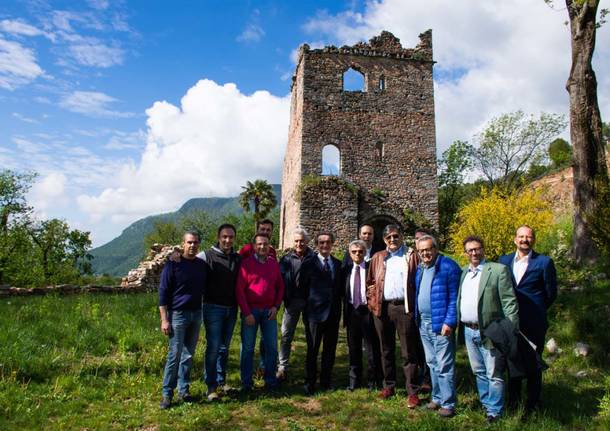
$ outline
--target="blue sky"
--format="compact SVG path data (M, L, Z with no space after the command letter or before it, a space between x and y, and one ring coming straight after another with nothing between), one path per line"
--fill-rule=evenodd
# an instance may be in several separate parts
M279 183L288 124L290 80L298 46L305 42L313 46L352 44L373 37L385 29L393 32L407 48L417 45L418 34L432 27L435 57L435 98L437 118L437 146L439 153L455 139L470 140L493 116L518 109L535 114L541 111L567 114L567 95L563 89L569 68L569 43L565 9L552 10L541 1L513 0L498 4L489 2L381 0L377 1L128 1L94 0L87 1L3 0L0 6L0 166L20 171L33 170L40 174L29 196L39 217L61 217L79 229L91 231L95 245L101 245L117 235L130 223L146 215L176 210L186 199L199 196L229 196L237 194L245 181L260 178ZM606 25L599 31L595 65L599 82L600 103L604 120L610 115L609 31Z

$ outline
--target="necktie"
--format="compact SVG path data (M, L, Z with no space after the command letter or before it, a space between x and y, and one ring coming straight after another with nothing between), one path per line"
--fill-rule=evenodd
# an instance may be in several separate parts
M324 260L323 269L325 272L330 271L330 269L328 261L328 257L325 257Z
M361 304L361 282L360 267L356 265L355 270L354 279L353 292L353 296L352 301L353 307L357 309Z

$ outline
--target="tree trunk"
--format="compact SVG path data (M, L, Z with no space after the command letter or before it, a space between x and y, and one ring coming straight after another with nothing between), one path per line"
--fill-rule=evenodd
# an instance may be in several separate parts
M597 96L597 81L592 65L592 58L595 46L596 32L596 16L598 1L587 0L583 1L565 0L570 20L572 59L572 65L566 86L570 101L570 133L573 149L574 190L573 194L574 208L574 217L572 255L577 262L583 264L595 263L600 255L591 237L587 222L588 217L593 216L598 205L598 189L601 184L606 184L608 180L604 144L602 138L602 125Z

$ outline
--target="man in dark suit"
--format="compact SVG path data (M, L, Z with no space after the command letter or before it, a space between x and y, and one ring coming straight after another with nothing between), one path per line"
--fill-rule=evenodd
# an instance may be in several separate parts
M542 355L545 337L548 326L546 315L547 310L557 297L557 286L556 271L553 261L550 257L536 253L533 249L535 242L535 232L526 224L517 229L514 241L517 248L515 253L501 256L499 262L509 267L512 271L516 295L519 305L520 330L536 347L538 354ZM527 375L527 400L525 408L528 413L540 408L540 403L542 383L542 371L537 365L535 355L527 355L523 359L527 361L526 365ZM509 403L514 405L520 402L521 394L521 378L509 379Z
M344 314L343 323L346 328L349 354L349 384L347 389L352 391L360 387L362 383L362 356L363 341L367 356L367 376L369 389L373 389L381 379L381 366L379 352L379 345L374 346L374 342L378 343L378 339L374 335L374 328L371 314L367 306L366 293L366 272L369 264L364 260L366 252L366 243L362 240L353 240L348 247L348 253L350 257L351 265L343 269L344 301ZM374 357L377 351L377 358Z
M301 284L306 293L307 302L304 314L307 346L306 363L306 375L305 394L312 395L315 391L315 386L317 374L317 360L320 344L324 343L321 361L320 386L323 390L331 389L331 377L334 364L341 312L341 262L330 255L334 241L334 235L329 232L322 232L317 235L316 243L318 252L304 260L301 267Z

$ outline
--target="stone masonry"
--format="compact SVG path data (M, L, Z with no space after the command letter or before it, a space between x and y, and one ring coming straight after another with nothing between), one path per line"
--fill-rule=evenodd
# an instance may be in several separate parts
M402 223L405 210L421 214L436 226L438 222L435 125L433 83L432 32L428 31L420 35L420 43L413 49L403 48L398 38L385 31L368 42L339 48L332 46L312 50L306 43L300 47L292 85L289 136L284 162L282 185L280 248L291 247L290 233L296 226L304 226L312 235L327 229L336 233L339 246L344 247L357 235L358 226L366 222L374 224L377 234L389 222ZM340 151L340 173L338 177L322 176L322 150L327 145L334 145ZM364 76L363 91L345 91L343 84L344 73L351 68Z

